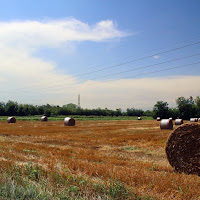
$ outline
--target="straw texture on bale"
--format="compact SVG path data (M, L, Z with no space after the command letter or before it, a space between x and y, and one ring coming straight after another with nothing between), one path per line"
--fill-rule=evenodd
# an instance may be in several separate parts
M173 123L171 119L162 119L160 123L160 129L173 129Z
M47 116L42 116L41 119L42 123L43 122L49 121L48 120Z
M73 118L67 117L64 119L64 125L67 126L74 126L75 124L75 120Z
M8 123L16 123L16 121L15 117L8 117L7 120Z
M138 120L142 120L142 118L140 117L138 117Z
M190 122L198 122L197 118L190 118Z
M173 131L171 135L169 136L168 141L166 147L166 152L167 158L170 164L175 170L179 172L183 172L187 174L195 174L200 175L200 125L198 124L184 124L179 127Z
M183 119L175 119L175 125L182 125L183 123Z

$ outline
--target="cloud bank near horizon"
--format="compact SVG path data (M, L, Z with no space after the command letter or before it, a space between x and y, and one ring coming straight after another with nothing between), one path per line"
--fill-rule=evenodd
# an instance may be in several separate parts
M21 96L26 95L28 99L26 100L29 102L40 105L48 103L55 105L63 105L69 103L73 103L77 104L78 95L80 92L81 98L81 106L84 108L106 108L113 109L120 108L124 109L133 107L143 109L152 109L156 102L161 100L168 102L170 107L175 107L175 98L182 96L187 97L192 96L194 97L199 96L200 92L199 87L193 87L199 84L200 80L200 76L171 76L169 77L164 77L131 79L113 80L108 82L98 81L87 81L79 85L73 82L69 85L57 85L55 84L44 92L30 91L32 90L26 92L22 91L23 92L18 91L18 95Z
M81 93L81 98L84 106L87 107L94 108L96 104L103 108L120 108L124 109L132 107L144 109L152 109L156 102L161 100L168 102L170 107L176 107L175 100L176 98L182 96L187 97L191 96L195 97L200 95L200 90L197 86L200 80L200 76L171 76L167 77L145 78L131 79L127 79L115 80L108 82L93 82L89 81L85 86L82 86Z

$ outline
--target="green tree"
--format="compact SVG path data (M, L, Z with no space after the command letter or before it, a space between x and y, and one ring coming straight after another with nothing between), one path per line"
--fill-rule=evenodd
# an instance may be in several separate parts
M127 108L126 113L127 111L127 116L140 116L144 115L144 111L140 109L131 108Z
M10 116L13 115L17 115L18 105L18 103L16 103L18 102L8 101L5 106L5 109L6 115Z
M52 116L51 115L51 110L47 108L47 109L44 110L44 115L48 117Z
M5 103L1 102L0 103L0 116L6 115L5 114Z
M178 107L180 115L180 118L184 119L188 119L187 120L193 117L196 117L197 115L197 107L194 102L194 100L192 96L188 97L190 98L180 97L179 96L176 100L176 103Z
M19 116L25 116L26 114L24 111L24 107L21 103L18 107L17 114Z
M42 106L38 106L37 109L37 111L39 115L43 115L44 113L44 107Z
M51 116L55 116L59 115L60 107L58 106L52 106L51 109Z
M200 96L197 96L195 99L196 106L197 112L197 116L200 117Z
M32 105L29 105L28 107L29 115L37 115L38 113L36 107Z
M122 110L123 109L120 108L116 109L115 114L117 117L120 116L122 116ZM110 114L111 116L111 111L109 112Z
M163 119L168 118L169 118L169 109L168 104L167 102L159 101L154 105L153 112L153 118L155 118L159 117Z
M179 109L177 108L170 108L169 111L169 116L173 118L173 119L180 118L180 116Z
M63 107L69 109L67 110L72 110L73 111L78 109L78 106L76 104L70 103L69 104L63 105Z
M145 110L147 111L144 111L144 115L147 116L153 116L153 111L149 110Z

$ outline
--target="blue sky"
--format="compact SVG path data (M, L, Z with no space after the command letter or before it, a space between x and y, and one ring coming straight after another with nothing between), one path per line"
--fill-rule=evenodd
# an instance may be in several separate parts
M151 108L159 100L167 101L171 106L175 106L175 99L179 96L199 96L200 91L196 86L200 80L200 42L200 15L199 10L200 4L198 0L187 1L183 0L170 1L151 0L127 0L123 1L115 0L46 0L40 1L8 0L0 3L0 49L2 53L0 57L0 79L1 101L13 100L22 103L43 104L47 103L63 105L71 102L77 104L78 93L81 95L81 107L86 108L109 108L114 109L119 108L123 109L133 107L145 109Z

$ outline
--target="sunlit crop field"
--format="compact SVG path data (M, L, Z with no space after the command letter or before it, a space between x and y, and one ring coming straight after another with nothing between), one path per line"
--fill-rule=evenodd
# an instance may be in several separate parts
M67 194L73 199L185 199L200 199L200 178L195 175L180 174L175 172L168 162L165 153L165 148L166 142L171 130L160 130L159 122L153 120L111 121L76 121L76 125L72 127L63 126L63 121L50 121L46 122L34 121L19 121L15 124L9 124L3 121L0 122L0 153L1 175L10 171L14 165L22 169L28 166L37 166L37 173L34 178L26 179L35 184L40 184L39 175L41 180L48 180L48 187L52 187L62 193L67 186L73 188ZM66 180L67 184L59 182L52 177L53 173L59 174L62 180ZM30 176L35 167L31 167L31 171L29 175L21 173L24 176Z

